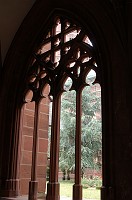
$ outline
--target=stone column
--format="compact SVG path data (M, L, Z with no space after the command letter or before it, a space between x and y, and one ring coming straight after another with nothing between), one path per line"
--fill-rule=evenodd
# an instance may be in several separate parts
M12 129L12 131L10 141L10 151L9 164L9 169L7 172L7 178L5 181L5 183L0 183L4 185L3 190L1 193L3 197L15 197L19 196L20 188L19 174L20 170L20 158L21 142L21 138L20 134L21 130L21 124L22 119L23 109L22 109L18 107L16 110L14 129Z
M76 93L76 129L75 146L75 184L73 186L73 200L82 200L82 193L81 176L81 119L82 107L81 103L82 105L82 93L79 89Z
M33 138L32 156L32 161L31 176L31 181L29 183L29 194L28 199L31 200L37 200L38 183L37 178L37 161L38 145L38 129L39 113L39 103L37 102L35 102L35 107L34 122Z
M60 186L58 182L58 178L59 162L59 150L60 132L60 109L61 99L59 94L56 98L55 96L53 100L52 117L51 135L51 140L50 157L50 170L49 183L47 185L47 193L46 200L59 200L60 198L59 189L60 191Z

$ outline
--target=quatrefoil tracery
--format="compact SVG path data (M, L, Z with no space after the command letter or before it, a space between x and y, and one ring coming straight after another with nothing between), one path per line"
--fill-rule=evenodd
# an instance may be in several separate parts
M93 83L99 83L99 72L98 67L95 60L94 49L92 43L87 35L83 29L76 25L72 22L68 20L63 19L60 17L56 18L54 23L50 30L46 34L41 43L37 52L33 54L34 60L29 70L28 76L26 84L26 91L32 90L33 94L32 101L37 101L43 97L43 89L48 85L50 86L50 90L49 95L54 97L64 91L64 85L68 77L72 80L72 85L70 89L76 91L85 86L89 85L86 78L89 73L94 70L96 77Z

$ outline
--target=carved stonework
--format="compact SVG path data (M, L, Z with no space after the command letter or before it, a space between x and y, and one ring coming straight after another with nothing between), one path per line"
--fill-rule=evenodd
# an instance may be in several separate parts
M81 171L81 111L82 103L81 101L82 97L81 93L84 87L89 85L88 76L89 74L94 72L96 76L92 83L101 83L100 76L100 71L98 66L96 62L96 50L93 43L90 40L87 34L80 25L78 25L72 20L60 15L52 16L52 22L49 26L49 28L43 37L39 45L37 50L33 53L33 57L32 62L30 66L25 84L25 89L23 99L25 103L26 99L26 95L29 91L33 93L31 101L35 101L35 104L38 105L40 100L45 97L44 94L45 87L49 86L50 90L49 95L50 100L53 102L52 115L51 141L50 168L50 173L49 182L47 186L47 200L59 200L59 184L58 182L59 156L60 124L60 108L61 94L67 90L76 90L76 131L75 154L75 183L73 189L73 200L82 200ZM37 197L37 190L34 184L36 184L36 176L34 175L36 172L36 162L32 162L32 173L30 185L29 196L29 200L35 200ZM33 161L36 160L37 148L36 150L37 142L37 129L35 125L34 129L36 130L34 136ZM68 89L67 87L67 82L69 78L72 83ZM35 119L37 120L38 115L35 115Z

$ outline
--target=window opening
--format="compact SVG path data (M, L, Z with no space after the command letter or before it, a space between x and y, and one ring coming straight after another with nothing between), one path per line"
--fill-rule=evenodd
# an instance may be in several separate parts
M39 102L39 110L37 104L33 99L33 92L32 90L28 90L24 95L24 100L25 104L23 107L24 109L23 114L22 137L21 153L20 172L20 192L25 195L28 194L29 182L30 183L30 187L34 185L35 188L40 192L44 191L46 180L46 171L48 163L47 151L48 141L48 134L47 134L49 126L49 111L50 101L48 97L49 91L49 86L47 83L46 85L41 91L42 95L46 98L41 98ZM37 70L41 78L45 77L43 71L41 74L40 70ZM35 81L37 81L36 80L33 75L33 80L29 79L29 83ZM35 185L33 181L34 180L35 180L36 179ZM31 182L30 179L30 173L31 175ZM29 193L29 197L32 194L30 193ZM36 199L37 197L37 191L36 193ZM29 192L32 192L31 191L30 189ZM38 196L39 198L39 193Z
M81 178L83 173L82 158L82 153L84 149L81 144L85 142L85 132L81 122L84 122L86 117L82 111L84 94L85 88L89 88L93 92L97 86L95 87L96 84L100 84L100 72L99 67L96 62L96 56L95 54L96 50L83 28L71 20L60 15L54 18L52 25L44 36L38 48L38 50L33 53L33 60L28 72L28 76L25 87L28 90L32 91L32 99L35 103L34 128L33 157L32 168L30 185L29 190L29 200L34 199L37 193L37 183L36 168L37 164L38 128L38 114L41 100L47 98L44 91L48 84L48 96L50 101L52 101L51 137L50 154L50 166L49 181L47 185L47 191L46 200L54 200L59 198L59 191L60 185L58 180L59 166L59 154L61 154L59 147L60 145L60 129L64 126L60 123L61 107L61 102L64 95L66 93L75 95L75 132L74 140L75 142L75 162L73 171L74 171L73 200L82 199L82 189ZM97 154L93 156L95 161L97 162L101 153L101 147L100 150ZM93 99L90 104L96 107L95 99ZM94 113L95 115L91 121L92 127L94 122L94 117L97 118L97 114ZM89 94L89 89L85 92ZM72 110L69 111L73 114ZM100 93L97 94L101 96Z
M32 155L33 137L34 117L35 111L35 102L32 102L33 93L30 89L25 95L24 101L26 102L23 106L23 114L22 131L22 139L21 152L20 169L20 193L24 194L28 194L28 187L30 179L31 173L32 159Z
M60 149L59 164L60 172L62 173L59 173L60 189L60 195L63 196L68 196L72 197L72 189L74 184L75 172L75 146L76 126L76 93L74 90L70 91L69 92L70 88L69 86L71 85L72 81L69 79L65 84L67 83L67 88L69 88L69 90L64 90L67 91L63 93L61 97L61 117L60 124L61 122L60 129ZM64 189L67 185L67 191L64 191Z

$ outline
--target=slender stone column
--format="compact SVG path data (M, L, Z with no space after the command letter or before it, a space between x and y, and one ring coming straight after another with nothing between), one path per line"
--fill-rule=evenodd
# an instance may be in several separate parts
M75 147L75 184L73 186L73 200L82 200L82 193L81 176L81 116L82 104L81 106L82 102L82 93L79 89L76 93L76 130Z
M10 167L10 170L8 172L8 177L6 181L5 182L5 189L2 193L3 196L10 197L15 197L19 195L20 184L19 179L19 174L20 164L19 166L20 158L20 139L21 139L20 135L20 131L21 127L20 128L21 123L22 117L21 118L22 113L20 108L17 108L16 113L15 123L14 128L14 133L12 135L11 154L9 163Z
M36 200L37 198L38 183L37 178L37 161L38 145L38 129L39 113L39 103L37 102L35 102L35 107L34 122L33 140L32 156L32 161L31 176L31 181L29 183L29 195L28 199L31 200Z
M47 193L46 200L59 200L60 198L59 191L60 186L58 182L58 178L59 162L59 150L60 132L60 105L61 101L60 99L60 95L56 97L54 97L53 102L52 115L52 119L51 136L51 141L50 158L50 172L49 183L47 185Z

